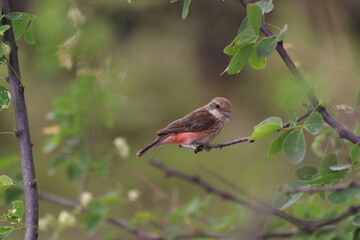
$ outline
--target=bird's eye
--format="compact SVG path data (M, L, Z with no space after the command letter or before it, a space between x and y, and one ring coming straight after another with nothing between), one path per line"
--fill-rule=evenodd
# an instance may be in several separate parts
M217 106L215 107L219 109L220 107L220 105L219 104L214 105Z

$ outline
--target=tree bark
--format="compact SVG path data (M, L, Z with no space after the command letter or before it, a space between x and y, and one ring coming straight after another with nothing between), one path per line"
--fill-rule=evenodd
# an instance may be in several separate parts
M11 47L10 55L8 61L8 76L6 79L9 84L14 110L16 125L16 135L18 140L21 158L22 171L24 187L25 203L25 227L24 240L33 240L37 239L38 233L38 193L32 149L32 145L30 137L30 132L29 128L27 111L25 102L24 91L24 87L21 82L20 74L20 70L17 51L18 47L17 47L12 27L5 32L3 39L4 42L10 43ZM6 14L10 12L9 0L2 0L3 10L3 14ZM5 17L1 19L3 24L11 25L11 21Z

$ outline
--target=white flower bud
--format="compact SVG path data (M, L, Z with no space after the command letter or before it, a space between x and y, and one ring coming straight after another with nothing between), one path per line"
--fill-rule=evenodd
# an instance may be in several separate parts
M85 206L89 204L93 198L92 194L89 192L86 192L82 193L82 194L80 198L80 201L83 206Z
M130 152L129 146L126 141L123 137L118 137L114 139L114 142L113 142L121 158L127 158L129 156L129 152Z
M69 227L73 226L76 222L76 220L74 216L67 211L64 210L60 212L58 219L58 221L60 225L65 227Z
M127 195L128 199L131 201L137 201L139 198L141 194L141 192L140 191L136 189L133 189L129 191Z

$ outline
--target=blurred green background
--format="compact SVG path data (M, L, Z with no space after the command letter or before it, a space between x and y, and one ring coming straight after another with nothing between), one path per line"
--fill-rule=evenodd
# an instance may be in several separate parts
M14 11L25 11L41 17L43 21L43 43L39 46L29 46L22 40L18 42L22 76L25 87L39 191L51 193L76 201L78 196L79 184L68 180L65 168L61 168L56 174L50 174L49 169L60 150L44 153L43 147L46 136L42 131L55 123L45 118L53 108L53 100L68 93L77 73L91 69L96 72L97 80L105 83L106 102L88 93L83 96L84 117L87 121L86 135L91 147L84 145L96 161L112 158L112 164L106 174L90 176L87 188L96 197L115 191L120 195L120 201L112 205L112 217L129 220L138 209L160 208L158 196L145 182L149 181L170 195L174 189L179 189L179 202L186 202L195 196L205 196L204 191L184 182L167 178L148 164L147 160L153 158L162 160L172 167L190 174L199 175L217 186L228 188L209 174L209 170L228 179L257 198L270 202L276 187L295 178L293 172L297 167L286 161L282 153L270 159L266 156L267 148L275 136L253 143L244 143L218 150L196 154L187 149L181 149L174 145L151 150L138 160L134 155L138 150L155 139L155 132L174 120L207 103L216 96L224 96L233 103L232 119L214 142L218 143L250 135L254 126L269 116L280 116L287 122L289 109L295 109L299 115L307 110L301 105L308 102L301 96L284 108L279 109L279 103L292 86L291 75L278 55L274 54L269 58L267 67L259 72L247 67L238 75L219 75L226 67L230 58L221 51L234 38L245 12L241 4L236 0L216 1L201 0L193 1L186 21L181 18L182 1L172 4L165 0L149 1L102 0L72 1L38 0L12 2ZM318 97L327 100L329 108L335 104L354 105L356 92L360 85L359 76L360 46L360 2L356 0L334 1L288 1L274 1L275 10L266 16L266 21L281 28L286 23L289 27L285 43L290 55L315 90ZM11 135L0 135L0 157L19 154L16 138ZM82 228L71 228L63 233L60 238L77 239L100 239L104 231L115 228L105 224L105 228L92 235L85 235ZM233 211L234 205L214 197L208 212L213 217L221 217ZM15 131L12 111L0 111L0 131ZM125 137L130 148L129 157L117 157L113 140L117 137ZM64 207L40 199L40 217L50 212L56 216ZM356 120L350 115L336 113L337 119L352 128ZM77 42L70 46L69 54L59 46L78 32ZM127 192L137 188L141 194L136 204L127 200ZM304 163L319 164L309 146ZM69 15L69 9L79 9L78 26L74 27L74 22ZM19 162L0 174L15 176L20 167ZM52 235L52 231L40 232L39 240L47 239ZM21 239L21 231L11 234L10 239ZM71 60L73 64L68 68L60 65ZM1 73L6 76L6 66L1 66ZM108 124L102 124L105 117L110 120ZM307 140L311 139L311 135L306 135ZM4 78L0 83L6 85Z

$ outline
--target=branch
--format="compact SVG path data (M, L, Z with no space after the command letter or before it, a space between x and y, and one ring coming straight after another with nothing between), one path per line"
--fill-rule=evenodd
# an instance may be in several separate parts
M110 217L106 219L109 223L119 227L138 237L135 239L151 240L166 240L167 238L161 236L156 234L145 232L139 229L132 226L127 222L123 220ZM199 238L205 238L220 239L225 237L225 235L216 233L198 232L185 232L174 235L172 239L184 239L189 238L189 239L198 237ZM50 201L66 207L75 208L79 205L75 202L52 194L42 192L44 193L39 193L39 198ZM87 212L86 207L82 211Z
M341 185L329 186L324 187L308 188L295 188L288 190L284 191L285 194L291 194L303 192L306 193L314 193L318 192L335 191L340 191L352 188L360 188L360 182L349 182L351 183Z
M268 215L273 215L278 217L284 220L297 226L300 232L312 233L314 231L319 228L339 222L354 214L358 213L360 210L360 205L350 206L342 213L335 217L323 220L310 220L300 219L292 216L280 211L264 205L256 204L252 202L235 196L227 192L217 188L202 180L196 176L191 176L184 173L178 171L167 166L160 161L154 160L150 160L150 164L157 168L161 170L169 177L175 177L181 179L199 187L212 194L220 197L225 200L232 201L240 204L258 213Z
M214 148L221 148L229 146L240 143L247 142L249 141L250 137L240 137L236 139L235 140L223 143L215 144L205 144L207 145L202 144L196 147L195 153L197 153L203 151L203 150L208 151ZM297 122L299 122L303 120L309 116L311 114L312 110L310 108L308 111L297 118ZM290 126L290 122L286 122L288 123L283 124L283 128L289 128Z
M24 181L25 207L26 212L25 217L25 227L24 240L33 240L37 239L38 233L37 231L38 227L38 194L34 163L33 159L32 146L30 135L27 112L24 95L24 87L21 82L20 75L20 70L16 42L14 36L13 29L12 27L4 33L3 41L11 44L11 50L7 66L8 68L8 76L6 79L9 83L14 109L16 125L16 135L18 140L20 151L22 167L22 173ZM2 0L3 12L5 15L10 12L9 0ZM2 25L11 25L11 21L3 16L2 21Z
M220 197L224 200L232 201L240 204L256 212L266 215L274 215L279 217L295 225L300 226L309 222L306 220L296 218L285 213L265 205L252 202L242 198L237 197L230 193L215 187L204 181L199 177L195 176L191 176L171 168L166 165L160 161L154 160L149 160L150 164L157 168L161 170L169 177L175 177L186 181L198 186L202 188L209 193L216 195Z
M360 136L353 133L353 132L346 128L330 115L327 111L325 107L319 105L319 101L313 91L313 88L309 86L309 85L305 80L290 57L287 52L283 46L283 41L279 41L277 45L276 49L282 59L298 83L300 83L303 87L304 91L312 105L322 116L325 122L339 133L340 138L346 139L354 144L360 145ZM261 31L263 32L266 37L274 35L266 25L262 23L261 27ZM248 4L253 2L250 0L238 0L244 7Z

